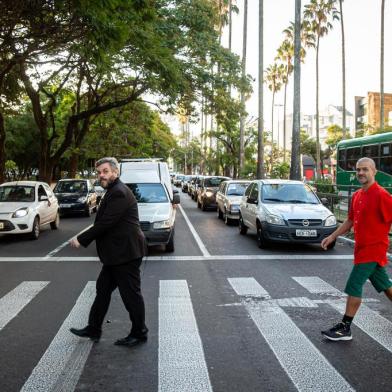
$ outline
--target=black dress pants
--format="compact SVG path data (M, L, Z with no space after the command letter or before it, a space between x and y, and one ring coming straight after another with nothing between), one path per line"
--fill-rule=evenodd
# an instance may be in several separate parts
M145 308L144 301L141 292L140 266L143 258L141 258L130 261L129 263L118 265L104 265L97 280L96 287L96 296L90 311L89 318L89 326L97 330L101 330L104 319L109 307L112 292L118 287L122 300L128 312L132 324L132 328L130 334L135 337L142 337L146 335L148 330L145 324Z

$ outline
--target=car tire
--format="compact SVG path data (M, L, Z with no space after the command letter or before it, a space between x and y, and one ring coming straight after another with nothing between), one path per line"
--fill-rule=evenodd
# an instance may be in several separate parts
M257 226L257 241L259 248L263 249L267 247L267 242L263 235L261 226L259 223Z
M174 229L173 229L168 243L165 246L165 252L168 253L174 252Z
M201 208L201 204L197 199L197 207L200 208Z
M35 240L36 240L39 238L40 232L40 221L38 216L37 215L34 219L33 223L32 230L30 233L30 239Z
M336 243L336 241L333 241L332 243L328 245L327 249L330 250L331 250L335 247Z
M232 220L228 217L228 216L226 208L223 215L224 223L227 225L231 225Z
M204 199L201 204L201 207L202 211L206 211L207 209L206 204L205 206Z
M223 219L223 215L221 210L220 209L218 205L217 210L217 215L218 219Z
M50 223L50 226L52 230L57 230L59 228L60 220L59 212L57 212L55 219L55 220Z
M248 230L248 227L244 224L242 216L240 214L238 226L239 228L239 233L242 235L246 235Z

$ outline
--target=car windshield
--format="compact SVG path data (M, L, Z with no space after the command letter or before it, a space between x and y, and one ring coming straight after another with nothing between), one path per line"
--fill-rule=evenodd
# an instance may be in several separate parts
M226 178L212 177L213 178L209 178L205 179L204 184L205 187L218 187L222 181L226 180Z
M59 181L55 187L54 190L55 193L83 193L87 192L87 185L85 181Z
M33 202L35 199L35 188L31 186L26 186L17 185L13 186L0 186L0 202Z
M263 197L262 201L266 203L293 203L320 204L316 196L308 186L301 184L265 184L262 188L262 193Z
M168 199L166 193L162 184L132 184L126 184L132 191L138 203L167 203Z
M230 183L227 190L227 195L230 196L230 195L235 196L243 196L244 193L249 183Z

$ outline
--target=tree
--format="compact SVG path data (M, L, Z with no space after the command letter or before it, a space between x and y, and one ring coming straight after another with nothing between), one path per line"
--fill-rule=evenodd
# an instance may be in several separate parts
M381 131L383 130L384 126L385 119L384 112L384 26L385 4L385 0L381 0L381 32L380 37L381 41L380 46L380 127Z
M294 84L293 107L293 118L292 141L292 149L290 173L290 179L297 180L301 179L302 176L300 168L300 101L301 97L300 93L301 69L300 61L301 51L301 0L295 0L295 13L294 46Z
M258 143L257 162L257 166L256 175L257 179L264 179L264 145L263 141L264 123L263 102L264 98L263 92L264 82L263 72L264 68L263 43L263 4L264 0L259 0L259 61L258 68L259 66L258 79Z
M317 166L316 175L318 179L321 174L320 140L319 133L319 59L320 39L327 34L332 28L331 19L339 19L338 12L334 5L336 0L311 0L309 4L305 5L304 17L309 23L310 31L314 33L316 44L316 129L317 151L317 155L316 164Z

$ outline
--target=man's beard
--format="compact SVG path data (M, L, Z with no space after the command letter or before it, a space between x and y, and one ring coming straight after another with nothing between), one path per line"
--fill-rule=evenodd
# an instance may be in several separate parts
M105 189L107 189L111 183L112 184L115 181L117 177L113 178L108 178L107 180L103 180L104 181L108 182L106 184L106 185L103 184L102 180L100 182L102 187Z

